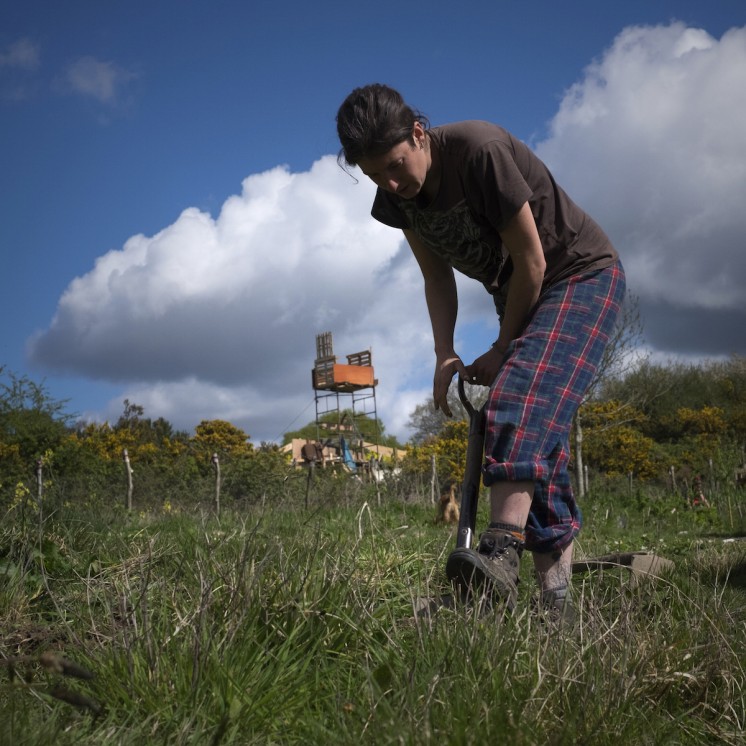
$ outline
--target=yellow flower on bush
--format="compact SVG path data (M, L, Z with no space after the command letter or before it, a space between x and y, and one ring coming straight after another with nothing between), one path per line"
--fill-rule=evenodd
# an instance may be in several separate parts
M34 511L38 511L38 506L32 497L29 488L22 482L18 482L15 487L13 500L8 510L13 510L19 508L27 507Z
M430 464L434 459L441 488L450 483L459 483L463 481L468 440L469 423L462 420L456 420L446 423L438 436L429 439L421 445L408 449L403 459L403 468L427 474L431 468Z

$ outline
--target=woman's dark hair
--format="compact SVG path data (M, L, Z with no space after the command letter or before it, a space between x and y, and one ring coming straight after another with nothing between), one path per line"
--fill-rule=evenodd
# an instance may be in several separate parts
M393 147L412 137L414 121L419 121L426 130L429 124L426 116L407 105L399 92L383 84L373 84L354 89L347 97L340 107L336 118L338 137L342 146L338 156L339 165L355 166L362 157L377 156L387 152Z

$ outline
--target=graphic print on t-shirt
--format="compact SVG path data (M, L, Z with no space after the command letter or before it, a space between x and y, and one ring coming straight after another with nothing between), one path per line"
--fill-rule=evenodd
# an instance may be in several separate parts
M407 218L413 230L431 250L463 274L489 285L494 282L504 262L500 253L482 238L482 232L467 205L465 199L446 211L435 211L419 210L413 202L403 201L398 205Z

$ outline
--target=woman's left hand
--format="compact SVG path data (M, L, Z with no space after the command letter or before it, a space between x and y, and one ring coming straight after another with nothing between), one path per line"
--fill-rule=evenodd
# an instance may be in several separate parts
M466 381L474 385L491 386L497 376L499 370L506 354L497 347L491 347L488 351L479 357L472 363L466 367L467 376Z

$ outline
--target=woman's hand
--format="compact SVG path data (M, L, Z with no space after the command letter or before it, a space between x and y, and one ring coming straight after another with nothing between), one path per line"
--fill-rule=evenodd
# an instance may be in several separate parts
M433 397L436 410L440 409L449 417L453 416L447 401L447 395L450 384L456 372L469 381L467 370L462 361L457 355L452 355L441 359L437 359L433 387Z
M495 379L501 366L505 356L505 351L495 345L485 353L476 359L473 363L466 367L466 371L465 380L472 384L487 386L491 386Z

